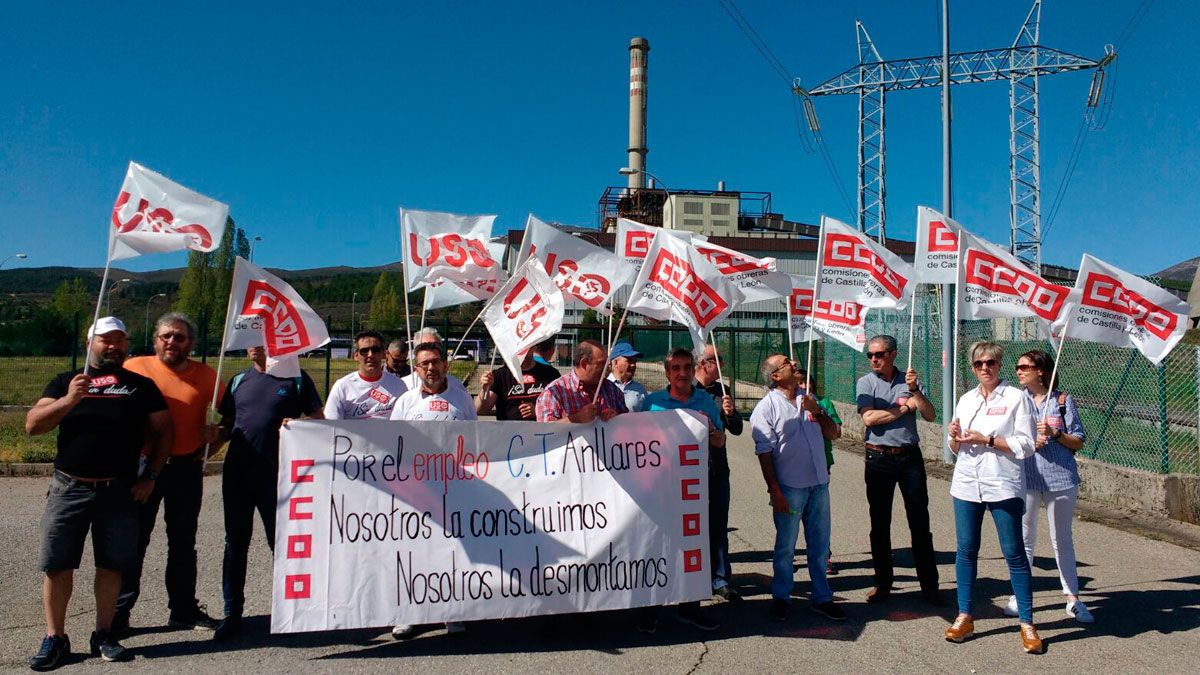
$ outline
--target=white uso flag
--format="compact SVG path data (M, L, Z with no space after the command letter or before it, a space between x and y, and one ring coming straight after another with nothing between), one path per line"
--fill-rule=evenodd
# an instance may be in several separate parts
M912 298L914 277L913 268L899 257L862 233L835 219L822 215L822 250L819 260L817 297L824 299L853 301L866 307L900 309L906 307Z
M1012 254L989 242L964 231L960 233L959 254L960 261L957 285L957 315L961 320L995 318L1018 318L1031 317L1037 319L1049 334L1051 325L1059 318L1067 303L1070 292L1069 288L1050 283L1030 270Z
M545 272L538 257L530 257L486 305L482 312L483 320L506 364L516 380L520 381L522 377L521 363L527 350L535 344L561 332L565 305L562 293Z
M423 295L424 309L430 310L490 299L507 276L501 270L498 277L465 282L459 282L440 280L424 286L425 290ZM505 243L496 241L489 241L488 248L493 259L498 261L503 259Z
M289 284L242 258L236 258L224 338L224 350L264 346L268 357L275 359L290 356L294 357L322 346L330 341L325 323Z
M791 280L787 274L777 271L777 260L771 257L756 258L737 251L708 242L692 242L697 251L709 260L719 272L740 289L744 296L746 302L788 297L792 289Z
M695 233L647 225L631 220L619 217L617 225L617 234L615 246L615 254L630 264L633 269L633 277L640 273L642 266L655 235L659 232L663 232L670 236L677 237L689 242L696 242L707 241L705 236Z
M789 310L792 342L804 342L822 339L823 334L861 352L866 344L865 324L868 308L849 301L834 301L823 299L817 301L815 311L813 305L815 277L806 275L789 275L793 287Z
M565 296L579 301L593 309L601 309L615 290L632 280L635 273L634 267L626 261L603 248L551 226L530 214L524 232L518 260L522 262L534 255L545 262L545 270Z
M917 282L931 284L956 284L958 271L958 251L959 235L964 229L959 223L931 208L918 205L918 215L915 256L913 265Z
M667 234L667 230L660 230L652 241L645 258L645 263L634 283L627 309L661 321L671 319L686 325L691 333L695 349L703 350L709 331L744 299L741 291L729 281L702 255L686 240Z
M226 204L210 199L134 162L130 162L122 187L112 211L111 261L147 254L169 252L187 249L203 252L214 251L220 244L229 210Z
M448 213L401 209L400 211L400 228L405 257L403 263L407 288L414 289L421 285L443 279L454 281L477 281L500 278L500 263L492 256L488 247L495 215L465 216Z
M1188 325L1189 305L1156 285L1084 253L1080 267L1075 288L1080 294L1078 302L1071 304L1066 312L1065 334L1071 338L1123 347L1135 348L1154 364L1160 363L1181 339Z

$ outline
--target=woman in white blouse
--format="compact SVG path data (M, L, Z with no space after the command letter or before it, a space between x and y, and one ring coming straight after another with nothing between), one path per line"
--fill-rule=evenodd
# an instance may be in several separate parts
M950 446L957 456L951 488L955 514L957 543L956 569L958 616L944 634L948 641L960 643L973 636L972 595L977 572L982 522L985 512L991 513L1009 571L1013 593L1017 600L1022 646L1026 653L1042 653L1043 645L1032 622L1031 572L1023 541L1022 518L1025 510L1023 460L1035 452L1035 424L1030 400L1023 392L998 378L1004 351L995 342L976 342L970 349L972 367L980 385L961 396L949 427Z

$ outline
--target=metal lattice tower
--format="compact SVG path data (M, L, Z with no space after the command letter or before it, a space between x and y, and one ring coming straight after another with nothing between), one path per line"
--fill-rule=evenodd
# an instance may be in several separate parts
M955 53L948 58L951 84L963 84L1008 80L1010 84L1010 246L1015 254L1040 265L1040 210L1041 204L1038 81L1041 76L1104 67L1116 56L1111 51L1098 61L1039 45L1040 0L1035 0L1011 47ZM793 91L804 98L855 93L859 96L858 201L857 226L882 242L886 240L885 125L885 96L888 91L941 87L942 55L884 61L861 22L856 23L859 63L811 89L804 89L797 78L793 83Z

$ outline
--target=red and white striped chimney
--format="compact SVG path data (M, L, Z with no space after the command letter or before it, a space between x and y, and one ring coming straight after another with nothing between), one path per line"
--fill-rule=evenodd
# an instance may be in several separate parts
M645 38L636 37L631 39L629 47L630 61L630 96L628 166L633 170L628 176L628 188L633 189L645 188L646 182L646 155L648 151L646 144L647 71L649 44Z

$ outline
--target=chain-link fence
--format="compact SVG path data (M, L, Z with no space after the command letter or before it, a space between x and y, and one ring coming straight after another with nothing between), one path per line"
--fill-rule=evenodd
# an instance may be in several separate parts
M1200 413L1197 384L1200 373L1200 347L1182 343L1157 367L1134 350L1068 340L1061 354L1058 375L1060 388L1075 397L1088 438L1081 455L1121 466L1163 473L1200 473L1200 439L1197 432ZM1032 320L960 321L957 355L958 382L955 399L977 384L968 361L970 344L987 338L1001 345L1005 351L1001 376L1016 384L1014 367L1018 356L1029 349L1042 349L1054 354L1049 343ZM941 421L942 371L941 348L941 316L937 295L924 289L917 295L911 365L917 370ZM856 379L870 370L864 355L836 342L823 342L826 390L833 399L853 403ZM867 335L890 334L899 342L898 368L908 363L910 311L870 311L867 322Z

